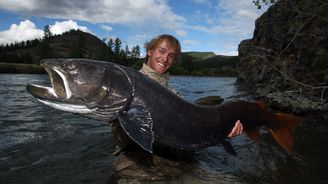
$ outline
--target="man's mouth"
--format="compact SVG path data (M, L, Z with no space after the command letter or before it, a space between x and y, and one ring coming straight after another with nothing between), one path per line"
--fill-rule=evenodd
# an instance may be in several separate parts
M159 61L157 61L157 63L160 67L165 68L167 66L166 63L163 63Z

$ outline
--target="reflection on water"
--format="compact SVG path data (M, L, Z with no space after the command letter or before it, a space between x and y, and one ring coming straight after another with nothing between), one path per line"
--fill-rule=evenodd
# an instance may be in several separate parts
M112 153L115 147L115 143L111 134L110 127L106 123L84 118L73 114L59 111L38 103L32 96L25 91L25 85L30 82L42 84L48 83L46 75L0 74L0 183L106 183L113 172L112 164L113 158ZM226 153L222 147L212 147L198 151L195 155L195 162L190 171L177 179L177 183L317 183L325 183L328 178L326 171L328 170L327 131L328 125L324 120L307 116L304 123L297 128L295 137L296 141L295 154L287 155L274 142L266 130L261 131L262 141L253 143L245 134L230 140L238 155L234 157ZM198 98L210 95L219 95L224 98L242 94L234 85L235 78L195 77L172 77L170 82L187 100L192 101Z
M226 98L230 97L239 93L236 89L234 85L236 78L232 77L200 77L178 76L174 76L176 77L172 77L170 81L170 85L174 86L177 90L178 92L182 94L183 98L184 98L189 101L194 101L199 98L207 96L216 95L218 95L222 97L222 98Z

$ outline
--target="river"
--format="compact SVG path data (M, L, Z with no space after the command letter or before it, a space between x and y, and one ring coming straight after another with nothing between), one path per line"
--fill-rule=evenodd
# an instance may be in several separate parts
M115 143L110 127L107 123L84 118L77 115L56 110L37 102L25 89L26 83L50 84L46 75L22 74L0 74L0 183L31 183L35 184L92 183L107 183L113 174L113 152L115 148ZM273 140L266 130L261 131L261 142L254 142L244 134L230 140L237 153L237 156L228 155L221 146L213 147L198 151L195 155L197 174L187 173L180 178L176 178L176 183L191 183L190 181L197 183L321 183L328 181L328 137L328 123L322 118L308 115L303 117L305 122L295 129L295 152L291 155L286 154ZM236 78L210 77L197 77L173 76L170 82L182 95L186 99L191 102L198 98L210 95L219 95L225 99L229 99L236 95L246 98L243 91L237 89L234 85Z

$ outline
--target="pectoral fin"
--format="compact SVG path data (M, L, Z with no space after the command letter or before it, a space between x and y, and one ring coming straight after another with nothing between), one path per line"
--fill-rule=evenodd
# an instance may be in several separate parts
M153 125L153 122L151 116L149 112L145 107L141 106L133 106L133 107L128 110L129 111L124 111L119 113L118 116L119 121L124 131L126 132L128 136L145 150L151 153L153 152L153 148L152 145L154 141L154 133L152 129Z
M221 143L226 151L231 154L235 156L237 156L237 155L234 149L230 143L226 140L222 140Z

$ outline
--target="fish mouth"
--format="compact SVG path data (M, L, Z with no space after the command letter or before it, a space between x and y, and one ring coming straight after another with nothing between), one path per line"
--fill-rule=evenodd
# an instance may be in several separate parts
M36 84L28 84L26 87L27 91L33 95L36 99L42 103L57 109L70 112L82 114L87 114L92 112L86 105L73 98L71 98L72 94L65 76L61 71L59 67L62 61L59 59L48 59L41 61L41 66L45 69L48 74L49 78L50 78L51 86L44 86Z
M63 99L67 99L70 95L69 96L70 91L67 85L65 85L65 79L63 78L63 74L57 69L53 67L46 63L42 63L41 66L45 69L48 74L51 83L51 87L47 86L44 86L36 84L28 84L26 88L28 92L38 99L49 100L61 101Z

